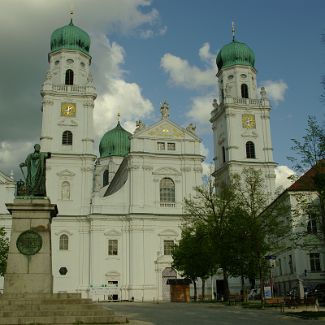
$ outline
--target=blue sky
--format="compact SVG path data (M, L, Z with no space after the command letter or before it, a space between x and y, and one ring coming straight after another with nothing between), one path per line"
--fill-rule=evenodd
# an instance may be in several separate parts
M0 79L0 170L10 173L32 148L33 143L39 142L41 119L39 90L47 69L47 58L50 36L53 30L68 23L70 7L74 9L74 23L88 32L92 36L91 54L93 58L93 75L99 95L95 106L95 119L97 143L104 132L116 125L116 114L120 112L122 124L132 132L136 120L141 119L147 124L155 122L160 117L159 108L161 102L166 99L170 105L171 119L185 127L190 121L197 124L197 132L202 139L207 164L213 161L212 129L208 120L212 99L218 97L215 58L221 47L231 41L231 22L236 21L236 39L249 45L255 52L258 86L265 85L272 101L271 127L275 161L281 165L290 165L286 158L290 154L291 138L300 139L304 134L308 115L315 115L322 124L324 120L324 104L320 99L322 92L321 77L325 72L325 44L321 42L321 34L325 32L324 20L325 2L320 0L271 1L241 0L226 1L212 0L105 0L46 1L40 0L2 0L0 16L0 41L2 45L2 71Z

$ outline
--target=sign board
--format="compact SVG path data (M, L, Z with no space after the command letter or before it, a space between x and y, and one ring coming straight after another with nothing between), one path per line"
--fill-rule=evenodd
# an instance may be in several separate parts
M264 297L265 299L269 299L272 298L272 291L270 286L265 286L264 289Z

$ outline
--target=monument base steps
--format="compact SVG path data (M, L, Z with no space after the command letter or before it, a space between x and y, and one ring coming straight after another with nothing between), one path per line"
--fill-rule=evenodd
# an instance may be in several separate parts
M88 325L111 324L124 324L128 322L126 316L115 315L113 311L93 302L89 299L82 299L80 294L58 293L60 294L5 294L0 297L0 324L13 325L20 325L24 324L35 325L43 325L47 324L54 325L59 324L66 325L79 324Z

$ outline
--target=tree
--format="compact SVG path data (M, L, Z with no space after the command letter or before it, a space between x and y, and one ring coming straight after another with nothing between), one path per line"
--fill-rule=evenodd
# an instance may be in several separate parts
M278 239L286 235L290 229L287 221L277 217L284 208L280 203L274 204L266 210L269 194L264 191L264 181L261 171L251 168L246 168L241 175L232 175L232 181L217 191L213 191L210 186L196 188L196 196L185 200L185 210L187 214L185 218L185 224L195 229L198 225L205 230L210 247L207 254L211 253L209 262L215 269L222 268L225 287L225 299L229 298L229 291L228 280L229 276L253 279L260 278L262 294L264 285L263 281L266 274L266 261L265 256L278 247Z
M4 276L6 270L7 260L9 248L9 241L6 235L4 227L0 227L0 276Z
M280 200L268 206L268 199L269 193L265 192L264 180L262 176L262 171L252 168L246 168L241 175L234 175L237 185L237 191L236 196L238 205L245 212L240 215L246 217L239 221L242 225L247 240L242 239L241 243L245 241L250 254L244 257L248 261L243 265L244 273L247 277L255 276L260 279L261 291L261 300L264 301L264 280L266 276L267 265L265 257L271 252L277 250L280 244L279 238L282 238L288 235L290 231L290 224L287 219L278 216L287 215L289 208L285 203Z
M297 172L302 173L313 167L318 165L321 161L325 159L325 128L318 124L316 118L312 116L308 116L306 132L301 141L295 139L291 139L294 143L291 149L298 157L288 157L289 160L294 164L293 167Z
M182 237L178 244L174 248L172 253L173 261L172 266L181 273L181 275L192 280L194 287L194 300L197 301L197 292L196 281L199 276L202 280L202 299L204 298L205 292L205 281L209 275L213 273L213 264L211 258L212 253L210 243L204 225L199 223L193 225L187 224L182 227Z
M218 192L214 192L210 182L207 186L197 187L195 196L185 200L185 210L186 212L185 223L189 225L199 225L206 229L206 234L209 240L210 249L211 253L209 262L215 269L222 268L223 272L225 287L225 299L227 299L229 295L228 279L229 275L228 267L229 263L229 255L227 254L226 239L230 237L229 230L229 217L233 210L235 202L233 190L231 186L227 186Z
M305 189L311 191L316 191L318 198L318 202L316 202L318 213L318 221L324 242L325 244L325 168L325 132L324 121L322 126L318 124L316 118L312 116L308 116L306 132L301 141L300 140L292 139L294 145L290 148L296 155L298 157L288 157L288 159L294 163L293 168L299 173L303 173L310 169L309 177L305 177ZM310 205L308 205L304 208L310 209ZM314 205L313 210L315 207L315 202L312 204Z

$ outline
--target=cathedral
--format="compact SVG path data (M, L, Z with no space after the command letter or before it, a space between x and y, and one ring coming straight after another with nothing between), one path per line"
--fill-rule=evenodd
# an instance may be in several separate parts
M86 32L73 24L72 19L69 24L54 31L51 35L48 70L41 89L42 111L41 151L51 153L51 158L47 160L46 173L47 196L58 208L59 214L52 222L52 264L55 292L79 292L95 300L116 300L157 301L171 299L167 279L180 277L172 267L171 253L174 243L180 239L183 210L183 199L194 193L194 187L202 185L202 163L204 159L200 150L200 140L192 123L185 129L172 121L173 112L166 101L162 103L160 109L161 119L150 126L138 120L133 133L126 131L118 121L116 127L103 135L99 145L99 156L95 154L93 116L96 93L91 73L90 38ZM264 89L257 91L254 53L248 46L234 40L222 48L217 57L219 89L220 99L214 101L211 120L214 137L215 163L214 175L218 181L226 181L233 172L240 172L244 167L253 166L262 170L267 182L269 191L273 194L275 177L270 130L270 105ZM14 179L0 173L1 200L0 205L0 224L10 234L11 220L4 204L13 201L15 186Z

